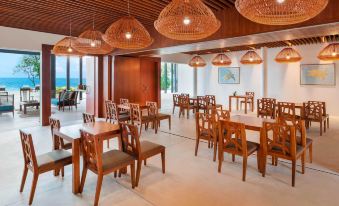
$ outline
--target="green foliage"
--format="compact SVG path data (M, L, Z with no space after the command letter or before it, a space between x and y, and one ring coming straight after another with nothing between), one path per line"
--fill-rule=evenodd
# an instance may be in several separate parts
M162 66L161 73L161 90L166 90L170 88L171 88L171 79L170 74L171 71L168 64L167 66L167 63L164 63Z
M14 69L14 74L20 72L26 74L28 79L32 82L33 86L36 86L36 81L39 79L40 75L40 56L38 55L24 55L21 60L16 66L15 71Z

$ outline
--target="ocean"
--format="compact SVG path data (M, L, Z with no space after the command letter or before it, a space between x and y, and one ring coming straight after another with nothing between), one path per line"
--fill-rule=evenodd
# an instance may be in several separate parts
M29 79L25 78L0 78L0 87L5 86L7 91L19 91L20 88L27 85L33 88L34 87L32 82ZM66 78L56 78L56 87L62 87L66 86ZM77 87L79 83L79 78L71 78L70 81L70 86L73 87ZM39 79L38 81L37 79L36 84L39 85L40 83ZM84 84L86 84L86 80L84 78L83 83Z

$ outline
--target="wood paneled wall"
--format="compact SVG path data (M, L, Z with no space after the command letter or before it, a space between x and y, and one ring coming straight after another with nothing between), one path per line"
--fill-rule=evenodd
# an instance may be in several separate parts
M113 66L114 74L113 87L114 101L118 103L121 98L126 98L130 100L130 102L135 102L143 104L147 101L156 101L160 107L160 76L161 60L160 58L146 57L135 57L119 56L115 56L114 59L114 68Z

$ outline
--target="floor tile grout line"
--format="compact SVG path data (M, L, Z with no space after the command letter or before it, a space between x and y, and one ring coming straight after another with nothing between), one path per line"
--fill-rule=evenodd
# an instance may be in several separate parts
M324 173L331 175L338 176L339 178L339 173L327 171L315 168L305 166L306 169L308 169L319 172ZM159 130L160 132L176 136L190 140L194 141L197 139L190 137L184 136L182 135L169 132L161 130ZM279 161L284 163L291 164L290 162L279 160ZM204 141L200 141L202 142L207 144L208 143ZM297 166L302 166L299 164L297 164Z

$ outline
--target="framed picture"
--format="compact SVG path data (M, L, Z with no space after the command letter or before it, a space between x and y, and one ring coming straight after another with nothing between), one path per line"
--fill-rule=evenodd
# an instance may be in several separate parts
M219 67L218 72L218 80L219 84L240 84L240 67Z
M336 84L336 76L335 65L334 63L332 64L302 64L300 70L300 84L303 85L312 85L331 86L335 86Z

